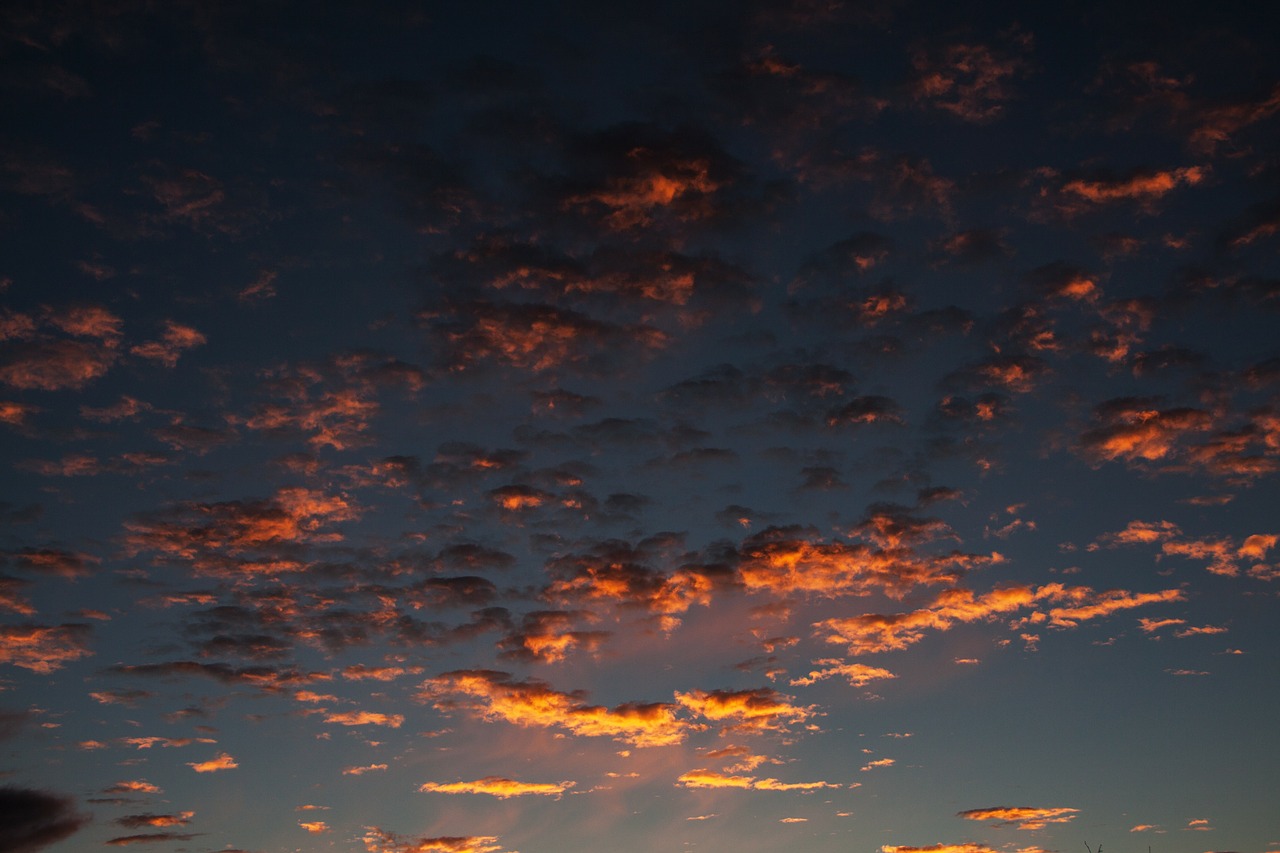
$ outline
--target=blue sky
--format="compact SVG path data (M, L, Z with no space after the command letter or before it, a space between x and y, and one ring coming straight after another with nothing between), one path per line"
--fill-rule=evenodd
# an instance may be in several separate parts
M1280 355L1276 342L1280 82L1272 21L1242 8L1175 2L1156 18L1126 4L793 3L340 5L10 4L4 13L0 84L0 428L5 436L0 516L0 847L13 850L340 851L399 853L703 850L917 853L1274 852L1276 615Z

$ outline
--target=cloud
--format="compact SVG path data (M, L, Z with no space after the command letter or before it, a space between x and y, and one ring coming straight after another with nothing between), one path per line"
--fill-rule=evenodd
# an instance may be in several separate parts
M159 736L147 736L143 737L132 737L118 738L115 742L120 745L133 747L137 749L149 749L158 745L165 748L171 748L184 747L195 743L206 744L212 744L218 742L214 739L203 737L172 738Z
M1080 813L1078 809L1062 807L1041 808L1033 807L1009 807L1005 806L961 811L956 816L969 820L978 821L994 821L994 826L1013 826L1021 830L1037 830L1045 828L1049 824L1068 823Z
M1181 534L1179 527L1172 522L1165 520L1150 522L1135 520L1129 522L1123 530L1105 534L1099 537L1095 544L1104 547L1115 547L1124 545L1161 543Z
M1026 67L1023 59L1006 54L989 45L957 43L932 51L918 49L912 58L915 75L912 85L912 95L918 103L945 111L964 121L978 123L991 121L1001 116L1008 101L1012 99L1011 82ZM1018 46L1022 51L1030 47L1030 37L1022 37Z
M18 342L8 345L0 352L0 381L15 388L53 391L66 389L77 390L106 374L115 359L115 352L96 343L76 340L57 340Z
M123 835L107 839L105 843L115 847L125 847L131 844L158 844L168 841L190 841L194 838L198 838L199 834L172 832L149 832L136 835Z
M884 547L874 547L861 542L819 541L808 529L771 527L744 540L739 550L738 577L747 590L782 595L800 593L827 596L866 595L877 591L897 598L919 586L953 584L965 569L1002 561L998 552L987 555L967 554L956 551L941 555L921 555L908 545L913 538L917 543L942 532L946 526L894 512L880 512L865 521L858 531Z
M515 681L508 673L485 670L460 670L442 674L424 682L419 698L433 703L438 709L446 711L458 708L469 710L486 719L500 719L516 725L558 728L577 735L609 737L637 746L660 746L682 742L690 725L675 716L677 706L669 703L625 703L612 709L586 704L580 694L562 693L537 680Z
M499 776L489 776L469 782L439 783L428 782L421 785L418 791L451 794L485 794L501 799L525 796L551 796L558 799L567 790L577 784L571 780L551 783L535 783L518 781Z
M159 362L169 368L175 367L180 356L185 351L207 343L207 338L197 330L189 326L183 325L172 320L166 320L160 339L135 345L130 348L130 353L139 357Z
M144 780L126 780L115 783L107 788L103 789L103 793L109 794L114 793L153 793L157 794L162 793L161 788Z
M94 654L89 647L90 627L85 624L65 624L58 626L45 626L28 623L15 625L0 625L0 662L24 668L40 674L48 674L56 671L68 663Z
M791 704L790 698L768 688L759 688L744 690L716 690L708 691L694 690L687 693L676 692L675 697L677 702L701 717L718 722L729 721L728 731L751 731L784 730L791 724L802 722L815 714L813 707L802 707Z
M329 713L324 716L324 721L328 723L334 723L346 726L354 726L373 725L394 728L398 728L405 722L402 714L387 714L364 711L355 711L353 712L337 712Z
M1280 84L1273 86L1269 93L1259 100L1209 105L1200 108L1195 116L1195 125L1189 137L1189 145L1195 152L1214 155L1219 147L1230 143L1243 130L1276 114L1280 109Z
M351 766L343 768L342 775L352 775L357 776L372 772L385 771L389 768L387 764L372 764L364 766Z
M901 406L888 397L872 395L854 397L843 405L828 411L826 418L826 426L833 427L848 425L861 425L877 423L888 423L901 426L905 424L904 411Z
M367 853L508 853L494 836L447 836L415 838L411 839L396 835L376 827L366 827L362 840L365 845Z
M619 324L593 318L583 313L546 304L475 301L423 312L419 317L441 350L444 366L452 371L465 371L489 363L540 373L556 369L573 368L586 373L605 373L624 354L640 354L664 348L669 342L668 335L656 327L642 324Z
M581 611L534 611L523 615L520 629L503 638L498 645L502 650L501 657L548 663L564 660L569 652L579 648L590 651L596 651L611 634L606 631L585 631L572 629L575 621L590 615Z
M791 680L790 684L797 686L807 686L832 677L843 677L854 687L862 687L873 681L897 678L895 674L885 669L862 664L849 663L836 659L827 658L813 661L813 665L820 668L809 671L807 676Z
M932 844L927 847L897 847L891 844L881 844L881 853L997 853L985 844L978 844L973 841L963 844Z
M173 814L154 814L150 813L124 816L114 819L114 823L130 828L149 827L160 827L183 826L188 825L195 812L190 811Z
M1152 399L1127 397L1112 399L1095 407L1094 415L1097 425L1080 435L1079 446L1085 456L1097 462L1118 461L1136 464L1166 460L1178 454L1182 445L1188 438L1208 430L1213 426L1213 418L1209 412L1197 408L1185 407L1161 409Z
M552 580L543 593L551 601L583 605L593 602L614 602L626 607L638 608L658 616L668 630L678 624L678 617L694 605L709 606L714 589L730 580L727 570L713 566L702 567L691 565L683 566L668 574L647 565L651 556L643 549L618 540L608 540L593 545L582 552L561 554L548 561L546 568Z
M50 574L66 579L73 579L90 575L101 561L98 557L90 554L53 547L26 547L12 551L0 552L4 556L15 563L22 569L42 574Z
M310 834L323 834L331 831L329 826L325 821L305 822L300 821L299 826Z
M207 773L225 770L234 769L239 766L233 757L224 752L218 754L215 758L202 762L188 762L187 766L191 767L196 773Z
M682 774L677 780L676 784L689 789L728 788L781 791L802 791L845 787L839 784L820 781L814 782L783 782L774 778L760 778L744 775L731 775L705 769L695 769Z
M170 661L161 663L130 665L116 665L107 670L114 674L164 678L179 677L195 675L210 678L225 684L241 684L255 686L267 692L277 692L285 689L332 679L329 673L303 671L292 667L280 668L265 666L233 667L225 663L206 663L195 661Z
M343 668L341 674L344 679L356 681L371 680L385 682L392 681L405 675L414 675L422 673L422 668L418 666L386 666L372 667L361 664L353 664Z
M11 853L33 853L75 834L91 820L90 816L77 812L74 800L69 797L38 790L8 786L0 787L0 848Z
M212 503L188 502L126 521L124 541L128 553L155 552L158 560L188 562L198 573L229 577L299 571L305 566L294 559L271 559L284 546L341 541L342 534L326 528L335 523L356 518L361 510L345 496L301 487L281 488L269 499ZM245 557L257 553L265 558Z
M1135 201L1148 204L1181 186L1194 186L1205 180L1208 175L1207 167L1193 166L1161 171L1136 171L1124 176L1100 175L1092 179L1078 178L1064 183L1060 189L1062 193L1091 204L1103 204L1120 201ZM1063 202L1070 207L1070 201Z
M697 223L723 219L742 201L734 196L745 187L741 166L724 152L715 140L690 127L669 131L648 124L625 123L575 139L571 149L576 172L558 186L559 209L576 213L591 221L601 221L609 231L626 233L640 229L684 228Z
M858 655L904 649L922 640L928 631L946 631L958 624L990 620L1044 603L1067 602L1073 605L1038 610L1010 624L1015 629L1028 625L1045 624L1059 628L1075 627L1081 621L1102 617L1118 611L1151 604L1183 600L1185 596L1181 590L1171 589L1150 593L1133 593L1122 590L1112 590L1099 593L1087 587L1067 587L1061 584L1050 584L1039 587L1015 586L995 589L982 595L959 587L940 592L928 607L897 614L868 614L824 620L813 625L828 643L847 645L850 654Z

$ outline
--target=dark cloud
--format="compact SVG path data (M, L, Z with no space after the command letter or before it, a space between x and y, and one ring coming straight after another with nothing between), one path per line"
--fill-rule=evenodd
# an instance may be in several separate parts
M75 802L71 798L36 790L7 786L0 789L0 848L13 853L34 853L74 834L90 822L91 817L77 812Z

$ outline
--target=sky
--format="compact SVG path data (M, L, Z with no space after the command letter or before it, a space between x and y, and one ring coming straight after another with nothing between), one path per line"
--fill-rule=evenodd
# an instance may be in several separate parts
M1275 853L1280 850L1280 631L1280 28L1261 3L1002 3L824 0L357 3L11 0L0 13L0 850L22 853L102 850L385 853L722 853Z

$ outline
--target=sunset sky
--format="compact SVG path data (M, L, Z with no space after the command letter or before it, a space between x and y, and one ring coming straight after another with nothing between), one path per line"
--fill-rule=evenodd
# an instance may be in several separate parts
M364 3L13 0L0 9L0 850L405 853L1141 853L1278 853L1280 830L1280 30L1263 3L992 3L828 0Z

